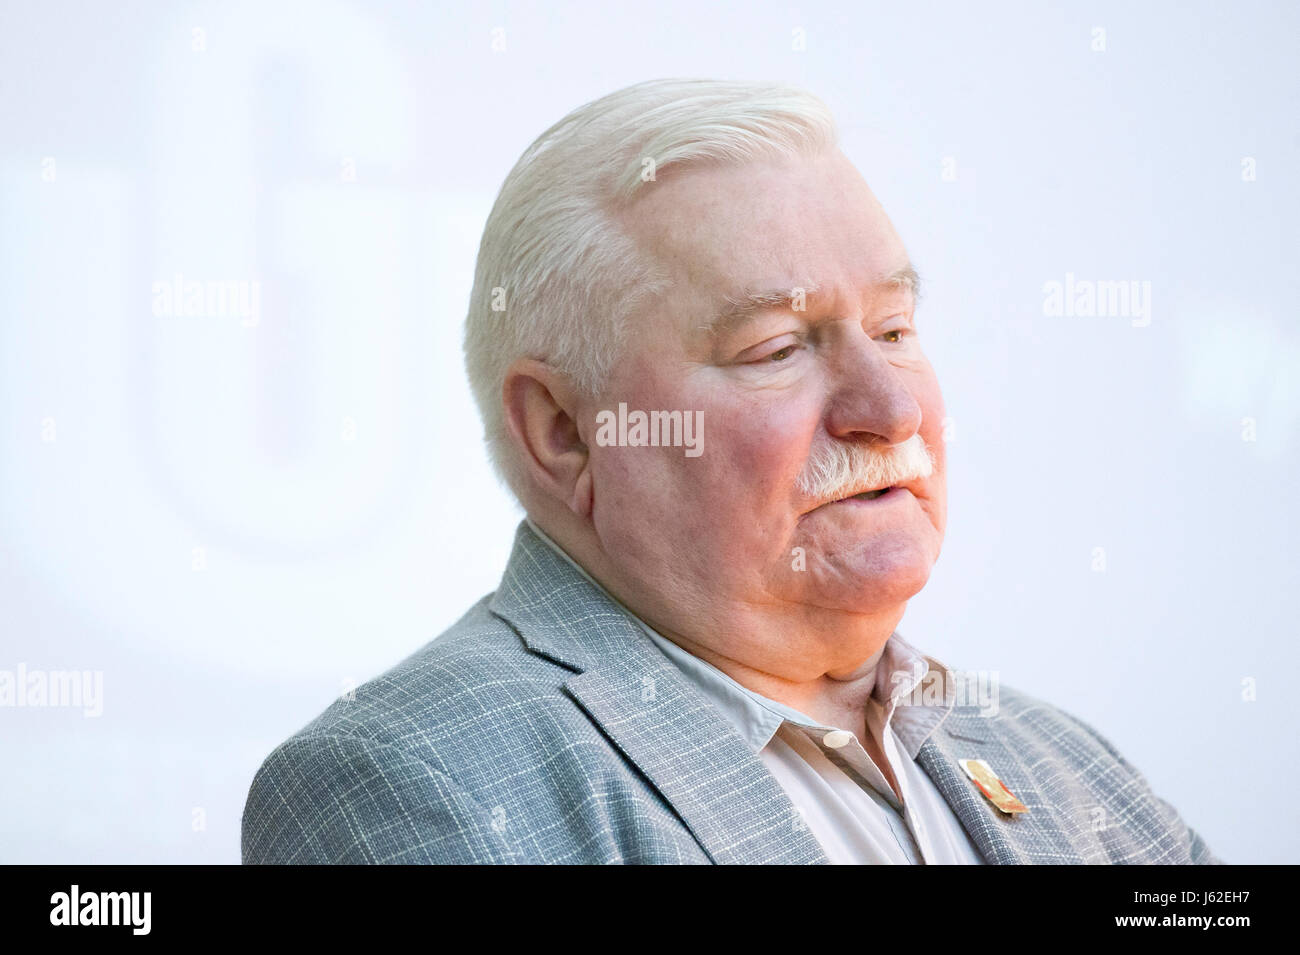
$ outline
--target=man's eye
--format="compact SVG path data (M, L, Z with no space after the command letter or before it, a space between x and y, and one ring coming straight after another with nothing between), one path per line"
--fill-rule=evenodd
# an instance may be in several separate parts
M795 345L788 345L768 356L768 361L777 362L783 361L789 357L799 347Z
M908 329L894 329L883 334L886 336L899 336L896 338L888 339L889 343L900 343L908 333Z

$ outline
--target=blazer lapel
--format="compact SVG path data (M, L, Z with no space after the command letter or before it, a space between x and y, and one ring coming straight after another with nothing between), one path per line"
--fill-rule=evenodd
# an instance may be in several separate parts
M572 678L565 686L602 730L671 805L712 860L721 864L769 863L790 864L824 863L828 860L787 795L744 740L711 705L673 671L648 656L641 660L639 648L622 660ZM645 644L649 652L663 656L638 630L628 627L629 644Z
M1017 757L1015 750L1002 741L998 720L979 715L978 707L956 707L917 752L917 760L955 812L986 861L995 864L1025 864L1042 863L1081 864L1084 860L1063 834L1068 831L1056 807L1046 801L1030 767ZM984 759L1015 795L1028 807L1028 812L1011 815L1000 812L972 783L961 768L958 759Z
M591 719L673 808L709 857L716 863L825 863L829 861L783 789L736 730L678 671L619 605L606 596L521 522L508 568L488 607L515 626L529 649L575 671L564 687Z

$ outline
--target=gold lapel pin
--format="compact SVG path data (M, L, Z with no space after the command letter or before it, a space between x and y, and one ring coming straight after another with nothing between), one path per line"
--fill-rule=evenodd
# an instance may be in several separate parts
M1011 792L987 763L980 759L960 759L959 764L966 774L997 809L1008 814L1027 812L1028 808Z

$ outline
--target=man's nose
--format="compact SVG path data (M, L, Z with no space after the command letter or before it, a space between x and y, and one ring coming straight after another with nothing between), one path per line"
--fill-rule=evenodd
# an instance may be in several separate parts
M853 336L852 342L839 342L839 353L829 367L832 381L826 425L830 435L847 440L875 440L888 445L901 444L918 432L922 419L922 409L899 372L883 353L879 345L864 334Z

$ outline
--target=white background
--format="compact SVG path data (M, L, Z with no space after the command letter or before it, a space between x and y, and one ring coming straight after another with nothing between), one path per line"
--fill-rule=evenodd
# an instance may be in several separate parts
M0 862L238 862L242 804L259 761L348 687L385 670L438 634L499 580L520 513L489 473L461 362L461 329L481 227L503 177L532 138L572 108L629 83L664 75L789 80L821 95L838 117L844 145L893 218L926 282L919 326L952 416L949 529L942 558L899 632L950 665L984 669L1093 723L1229 862L1297 862L1297 503L1300 343L1297 321L1297 6L1290 3L595 3L374 4L334 3L6 3L0 33L0 668L102 670L104 715L49 708L0 708ZM1044 316L1043 284L1079 278L1151 282L1152 320ZM152 285L183 278L259 282L260 318L154 315ZM1255 159L1256 181L1242 181L1243 157Z

